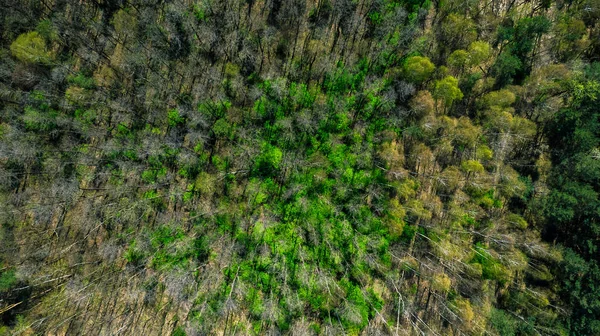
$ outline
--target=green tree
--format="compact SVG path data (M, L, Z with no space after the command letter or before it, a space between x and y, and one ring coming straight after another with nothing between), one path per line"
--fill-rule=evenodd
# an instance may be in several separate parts
M463 98L463 94L458 85L458 81L455 77L451 76L447 76L440 80L435 83L435 88L433 93L433 97L437 100L441 100L443 103L445 108L450 107L454 101L459 100Z
M553 29L557 37L553 41L553 50L561 61L567 61L577 57L581 53L589 46L590 41L584 38L587 32L587 28L583 20L578 19L575 17L564 15Z
M513 82L520 84L530 72L532 68L533 54L534 49L541 43L541 36L549 31L551 23L545 16L534 16L532 17L525 17L513 24L503 25L498 28L497 43L504 44L504 50L497 59L493 69L493 73L497 78L496 86L502 86Z
M487 61L491 55L491 48L488 42L482 41L475 41L469 45L468 51L469 57L469 62L471 66L475 66L479 65L483 62Z
M516 97L514 93L506 89L502 89L502 90L490 92L483 96L479 101L480 106L484 108L495 106L506 108L510 106L515 103Z
M268 176L272 176L279 170L283 155L282 151L278 148L269 144L264 144L261 153L256 160L254 166L255 170L259 175Z
M477 31L475 22L470 18L454 13L447 16L440 26L439 35L443 44L442 48L447 48L451 50L460 49L465 49L474 41L477 36Z
M470 57L469 53L465 50L459 49L460 50L455 50L448 58L447 62L449 66L456 69L460 72L462 72L465 67L469 64L470 64Z
M435 69L435 65L426 57L420 56L412 56L407 59L404 65L404 73L408 80L418 83L422 82L428 79L431 75Z
M392 199L389 203L388 210L388 214L387 223L390 234L394 237L399 237L402 233L404 226L404 219L406 212L404 208L397 199Z
M52 60L51 53L47 50L45 40L35 31L22 34L11 44L10 48L11 52L16 58L25 63L38 64L49 64Z
M600 291L597 284L600 283L600 242L600 162L593 153L600 147L600 114L597 107L600 96L600 66L596 65L586 67L583 77L571 82L570 87L572 98L570 105L557 113L547 127L549 144L553 150L551 158L553 165L550 172L550 191L544 199L544 212L546 219L545 234L549 239L558 241L567 247L564 260L556 272L562 282L562 296L573 310L567 324L572 334L591 335L600 333Z

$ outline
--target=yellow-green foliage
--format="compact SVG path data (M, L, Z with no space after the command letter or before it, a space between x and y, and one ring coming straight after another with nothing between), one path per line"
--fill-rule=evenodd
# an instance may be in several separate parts
M394 1L141 1L114 7L107 1L47 1L11 0L0 16L4 49L0 50L0 308L0 334L78 334L325 335L522 335L547 334L600 335L598 273L594 263L599 250L597 216L599 182L598 104L600 97L600 67L594 63L600 50L598 12L586 9L591 1L515 1L508 7L480 0Z
M387 169L396 170L401 169L404 162L404 157L403 153L402 144L395 141L387 142L382 144L380 149L378 153L381 158L385 163Z
M52 60L51 53L47 50L45 40L38 34L40 33L34 31L22 34L11 44L10 48L12 55L24 63L39 64L49 64Z
M425 208L423 202L417 199L409 201L406 205L406 207L411 215L416 217L420 219L429 219L432 217L432 213L429 209Z
M114 14L112 20L113 25L115 30L117 34L123 37L132 34L137 24L137 19L134 15L130 14L128 10L121 9Z
M472 322L475 317L475 313L471 304L469 300L464 298L457 298L453 303L451 307L460 317L464 324L469 330L472 326Z
M194 185L194 189L205 195L209 196L214 192L215 188L215 182L214 175L213 177L210 173L202 172L197 177Z
M460 49L455 51L454 51L449 57L447 61L449 66L456 68L461 69L468 65L470 62L470 56L468 52L464 50Z
M458 80L452 76L448 76L436 82L433 96L437 99L442 100L446 106L450 106L455 100L459 100L463 98L463 94L458 85Z
M454 49L466 48L477 36L477 31L475 22L471 19L457 13L452 13L446 17L441 26L441 31L444 36L444 42L451 44L445 46Z
M448 192L452 192L461 186L461 181L463 177L459 169L455 166L450 166L446 168L441 174L439 180L440 180L439 187L443 190Z
M477 157L478 158L482 160L491 160L493 157L493 152L487 145L481 144L483 145L478 146L476 151Z
M461 163L461 169L466 172L469 173L482 173L485 171L483 166L479 161L475 160L466 160Z
M388 216L387 220L388 228L392 236L397 237L401 235L404 227L404 219L406 212L402 205L401 205L397 199L392 199L389 203Z
M408 200L414 197L416 193L416 189L418 188L418 182L413 179L408 178L396 184L396 188L395 188L399 198L404 201Z
M468 49L469 59L469 64L473 66L478 65L486 61L490 58L491 54L491 48L488 42L482 41L476 41L471 43Z
M444 273L439 273L434 275L432 281L432 285L431 285L433 290L444 293L449 291L451 284L451 279Z
M421 82L429 78L435 69L435 65L426 57L420 56L414 56L407 59L404 67L404 71L405 75L410 81L417 82Z
M70 104L77 105L83 105L88 101L89 97L89 95L86 89L80 87L74 86L70 86L65 92L65 98Z
M507 89L503 89L498 91L494 91L487 94L480 100L480 104L487 107L494 106L505 108L511 106L516 100L516 95Z

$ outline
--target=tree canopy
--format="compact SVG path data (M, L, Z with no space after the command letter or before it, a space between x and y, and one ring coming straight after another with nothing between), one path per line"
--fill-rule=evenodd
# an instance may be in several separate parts
M0 15L0 335L474 335L515 336L600 335L600 24L599 1L347 0L42 1L3 0Z

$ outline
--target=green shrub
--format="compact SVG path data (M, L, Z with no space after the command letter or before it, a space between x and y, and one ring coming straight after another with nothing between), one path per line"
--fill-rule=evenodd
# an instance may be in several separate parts
M0 292L5 292L11 289L18 281L15 274L15 270L13 269L9 269L4 271L0 274Z

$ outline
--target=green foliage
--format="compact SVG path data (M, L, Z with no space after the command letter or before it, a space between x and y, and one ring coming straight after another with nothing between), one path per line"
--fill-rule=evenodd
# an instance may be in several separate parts
M243 1L233 5L213 0L154 2L118 7L110 1L83 1L74 6L44 6L31 1L15 0L0 17L2 38L12 45L0 53L0 247L0 306L17 305L2 314L5 334L94 334L93 325L81 319L143 321L143 330L201 334L454 334L471 335L600 334L599 208L600 154L598 103L600 95L600 64L588 64L599 54L597 14L583 2L558 3L517 1L508 6L492 6L477 0L410 1ZM110 334L126 331L109 322L101 331Z
M464 171L468 173L483 173L485 170L482 164L479 162L475 160L466 160L461 163L461 169Z
M564 261L561 266L561 270L560 277L562 281L563 294L567 296L569 302L573 307L573 318L570 322L569 326L572 332L584 334L594 334L600 332L600 322L597 317L597 314L600 310L600 298L598 295L598 279L600 279L600 268L596 260L586 260L572 250L567 248L564 257Z
M400 203L396 199L392 199L389 204L388 217L387 224L388 222L388 228L392 237L399 237L402 233L404 226L404 219L406 212Z
M166 246L174 241L183 237L183 233L178 230L174 230L168 227L164 226L157 229L152 233L151 238L150 237L152 246L156 248Z
M74 112L75 117L83 123L89 125L93 124L97 119L97 115L96 111L80 108Z
M86 105L90 97L90 92L80 87L76 86L70 86L65 92L65 100L71 104L78 107L82 107Z
M332 94L339 93L343 93L359 89L363 82L366 74L366 69L357 69L354 71L352 71L343 66L340 62L337 67L333 73L325 78L325 82L324 87L326 91Z
M488 279L497 281L503 284L509 281L510 275L508 269L496 258L485 248L479 244L475 246L475 253L473 258L470 262L480 264L482 268L482 275L484 279Z
M447 62L449 66L459 69L462 69L470 63L470 57L468 52L464 50L456 50L449 56Z
M139 266L144 259L145 257L144 253L137 248L137 245L135 241L132 241L130 245L128 247L124 255L124 257L127 262L132 264L136 266Z
M186 331L185 333L184 329L180 326L176 328L175 329L171 335L172 336L187 336Z
M457 49L466 49L475 39L477 35L476 23L470 18L460 15L457 13L451 13L446 16L444 20L438 28L441 36L441 40L444 44L444 47L452 50Z
M516 214L509 214L506 219L511 226L518 228L523 230L527 228L528 224L526 220L522 217Z
M600 332L600 320L598 316L600 305L600 295L596 284L600 281L600 273L597 257L599 249L600 225L597 219L600 207L600 196L598 192L600 185L597 159L590 160L590 156L600 145L600 121L597 108L600 90L600 72L597 66L588 68L584 76L570 86L574 97L569 106L559 111L548 125L548 140L553 149L551 174L553 177L550 191L544 199L543 210L547 221L545 230L550 237L563 243L568 248L565 252L563 262L557 270L561 280L563 298L572 306L573 312L567 324L573 334L595 334Z
M194 186L194 190L195 190L204 194L210 195L215 189L215 181L214 177L210 174L206 172L202 172L200 173L199 173L195 181Z
M486 145L480 145L477 149L477 157L481 159L482 160L491 160L493 157L493 151Z
M482 41L475 41L469 45L468 51L469 59L469 64L475 66L480 64L486 61L490 58L491 54L491 48L488 42Z
M167 115L168 117L168 122L169 126L174 127L178 125L182 124L186 121L184 117L180 115L179 111L176 109L172 109L170 110L169 110Z
M257 158L254 165L254 168L257 174L264 176L273 176L279 170L283 155L282 151L278 148L269 144L263 144L261 154Z
M534 49L539 42L540 37L550 29L551 23L545 16L534 16L532 17L525 17L516 22L514 25L503 25L498 30L498 42L505 42L507 45L504 51L499 55L494 66L494 73L497 79L497 85L503 85L512 83L514 81L520 84L531 71L531 64L530 60L531 54Z
M340 313L343 323L351 330L355 328L362 329L367 324L370 310L366 300L362 291L360 288L349 283L347 289L347 298L348 302Z
M36 30L46 41L50 41L55 42L58 38L58 36L57 31L50 19L46 19L39 22L36 28Z
M463 98L463 94L458 85L458 81L454 76L448 76L440 80L435 82L435 88L433 92L433 97L439 100L443 101L445 106L451 106L454 101L459 100Z
M212 129L216 136L221 137L225 137L225 138L229 137L229 136L231 132L231 127L227 121L223 118L217 120L213 126Z
M435 65L426 57L420 56L412 56L407 59L404 64L404 73L407 79L411 81L419 83L424 81L428 79L431 75L435 69Z
M510 106L515 103L516 99L515 94L508 90L504 89L503 90L495 91L485 94L480 100L480 104L485 107L496 106L506 108Z
M6 292L12 288L18 281L15 274L15 270L13 269L8 269L3 271L0 274L0 293L2 292Z
M497 58L493 68L494 73L497 79L498 84L501 85L512 83L514 77L516 77L519 72L522 71L523 66L522 62L519 58L515 56L509 51L504 51Z
M45 41L36 31L22 34L11 44L10 48L12 55L24 63L41 64L50 64L52 60L52 54L47 50Z
M128 8L118 10L113 16L112 19L112 23L117 34L123 36L129 35L133 35L132 30L136 27L137 23L137 18L130 12L132 11Z
M54 130L58 126L56 122L57 112L53 110L40 111L30 106L25 106L25 112L22 118L24 124L26 129L30 131L37 132L48 132Z
M182 241L185 236L181 230L171 228L163 225L150 234L150 241L152 254L151 267L159 270L172 269L177 266L182 266L193 257L205 259L207 251L202 240L196 240L193 244L185 243Z
M585 38L587 28L584 21L577 18L566 15L555 25L554 30L557 36L553 49L561 61L567 61L576 58L583 49L589 45Z
M96 85L94 79L90 77L86 77L83 73L77 73L79 74L73 76L69 76L68 79L69 83L73 84L85 89L94 89Z
M207 20L208 16L208 15L203 5L205 3L201 3L199 4L194 4L193 11L194 15L198 21L202 22Z
M165 167L161 167L159 168L150 168L142 172L142 173L141 177L144 182L149 183L155 183L161 178L165 176L167 172L167 168Z
M502 310L494 308L492 308L490 319L490 324L496 331L500 336L513 336L517 335L517 323L513 316Z

